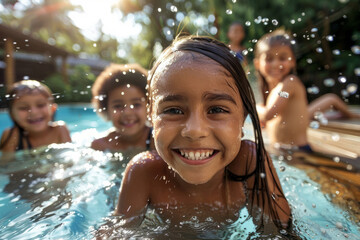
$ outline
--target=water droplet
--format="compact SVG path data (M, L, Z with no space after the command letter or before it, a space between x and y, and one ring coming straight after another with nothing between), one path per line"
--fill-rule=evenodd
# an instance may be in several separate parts
M335 224L338 229L343 229L343 226L341 222L336 222L336 224Z
M331 52L335 55L340 55L340 50L336 49Z
M231 15L232 14L232 10L231 9L227 9L226 12L227 15Z
M309 125L310 127L310 128L314 129L318 129L320 125L318 121L311 121Z
M355 45L351 47L351 51L355 54L359 55L360 53L360 46L356 45Z
M284 172L286 168L284 166L280 166L279 170L282 172Z
M262 18L263 17L259 16L253 21L257 24L261 23L262 19Z
M339 82L342 83L346 83L347 80L345 76L339 76L338 79Z
M312 27L311 32L318 32L318 28L313 28Z
M285 98L289 98L289 93L284 91L279 91L278 94L279 96Z
M308 64L312 64L313 60L310 58L306 59L306 60Z
M332 137L332 140L336 142L340 140L340 138L339 134L332 134L331 139Z
M312 204L312 207L315 208L316 208L316 204Z
M295 24L296 21L293 19L291 20L290 21L291 24Z
M245 24L246 26L250 26L251 24L251 22L250 21L246 21Z
M158 12L162 12L162 9L160 8L157 9Z
M342 89L341 92L342 96L344 97L348 97L350 95L348 91L346 89Z
M326 40L330 42L331 42L335 39L334 38L332 35L328 35L327 37L326 35Z
M278 21L275 19L273 19L272 22L272 24L276 26L277 24L278 26Z
M319 88L317 86L314 86L307 88L307 92L310 94L318 94L319 92Z
M356 69L355 67L354 72L356 76L360 76L360 67L357 68Z
M350 171L353 169L353 166L350 164L349 163L346 167L347 170Z
M354 83L351 83L347 85L346 89L349 94L354 94L356 93L358 89L358 85Z
M323 52L323 49L321 47L317 47L319 48L316 48L316 52L321 53Z
M263 178L265 178L266 174L264 173L260 173L260 177Z
M332 78L328 78L323 81L323 82L326 87L331 87L335 85L335 80Z
M173 12L177 12L178 10L176 6L173 5L170 7L170 11Z
M336 156L336 157L333 158L333 161L339 163L340 162L340 158Z

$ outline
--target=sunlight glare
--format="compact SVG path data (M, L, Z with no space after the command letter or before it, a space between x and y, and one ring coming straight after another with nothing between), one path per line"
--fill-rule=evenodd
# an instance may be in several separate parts
M101 28L102 32L115 38L119 41L130 38L134 38L141 32L142 28L140 24L136 24L133 18L128 18L124 19L124 15L119 9L115 7L119 0L105 0L101 1L91 0L71 0L72 4L81 6L83 8L83 12L76 11L69 13L69 17L73 20L74 24L81 29L82 33L89 39L95 41L99 38L101 34L99 31L99 24L103 24Z

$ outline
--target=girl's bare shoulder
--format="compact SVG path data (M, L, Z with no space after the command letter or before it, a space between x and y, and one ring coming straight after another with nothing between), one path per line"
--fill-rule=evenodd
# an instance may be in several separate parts
M143 174L145 176L151 177L156 176L160 174L164 174L168 169L167 165L154 149L153 151L148 151L142 152L133 157L129 163L128 164L126 170L127 171L135 172Z
M285 84L297 85L299 84L303 85L302 81L301 80L297 75L291 74L287 76L283 79L282 83Z
M57 143L62 143L71 142L70 132L69 131L64 121L58 121L50 123L50 126L54 132L55 132L58 137Z
M150 167L148 166L158 167L162 167L166 165L166 164L158 154L155 150L151 151L145 151L140 153L133 157L131 161L128 163L131 165L136 165Z
M19 141L19 129L16 127L12 127L14 128L9 128L5 129L1 137L0 144L1 148L0 150L4 152L13 152L15 151Z

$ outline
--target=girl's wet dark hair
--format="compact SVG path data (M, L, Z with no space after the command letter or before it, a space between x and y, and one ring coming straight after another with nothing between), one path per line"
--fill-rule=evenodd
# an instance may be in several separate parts
M6 99L7 106L10 117L14 123L14 127L12 127L8 136L0 146L0 150L4 146L5 146L12 136L13 131L14 132L15 128L19 129L20 136L24 136L25 140L25 141L29 142L27 138L27 135L24 134L24 130L15 120L12 113L12 109L14 101L25 95L34 94L38 93L44 95L52 104L54 100L52 95L52 91L44 84L36 80L23 80L13 84L8 90L7 92ZM54 121L54 117L55 113L53 116Z
M296 53L296 48L295 43L288 33L281 29L279 29L270 33L263 35L258 41L255 47L255 49L254 54L255 58L259 58L261 54L267 51L271 48L277 46L288 46L292 52L295 59ZM264 77L258 70L256 73L257 75L258 83L260 87L261 94L263 98L264 104L266 104L267 99L269 91L269 87L267 82ZM292 72L294 74L296 73L296 69L293 69Z
M243 104L245 116L249 115L252 121L255 139L256 151L256 166L255 170L252 170L250 164L247 167L245 175L241 176L235 174L226 169L227 176L234 181L244 181L253 175L255 175L255 179L254 188L252 192L251 210L255 204L263 209L267 205L270 209L270 214L275 224L281 228L280 219L273 205L270 201L272 200L272 193L269 192L268 184L265 177L263 175L265 172L265 165L271 166L270 160L266 152L262 136L260 124L256 109L255 98L249 82L239 60L233 52L223 43L210 37L200 36L184 36L176 39L168 48L163 51L150 72L148 79L148 86L151 86L151 82L154 77L159 66L176 52L181 51L198 53L207 57L215 61L227 70L232 76L238 89ZM148 113L151 113L151 107L152 89L148 88L148 102L149 106ZM255 194L263 195L260 198L268 200L259 201L260 197L256 198L258 200L254 205ZM281 188L275 180L274 180L275 188L277 188L284 198ZM270 172L274 178L274 174L270 167ZM262 212L261 223L263 219L264 213Z
M109 121L107 112L108 106L108 100L107 98L110 92L116 88L128 85L138 87L146 96L147 71L138 64L128 64L124 65L118 64L112 64L104 70L97 78L92 88L92 95L93 97L92 102L97 111L100 116Z

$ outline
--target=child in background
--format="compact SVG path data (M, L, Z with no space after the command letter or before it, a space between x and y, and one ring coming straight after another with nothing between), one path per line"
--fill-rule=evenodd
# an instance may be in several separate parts
M0 150L4 152L12 152L20 150L37 148L38 147L55 143L62 143L71 142L71 138L68 130L64 122L60 121L53 122L54 115L58 105L54 103L52 94L50 90L46 85L34 80L24 80L14 84L8 91L8 109L10 116L14 123L13 127L4 131L1 138Z
M245 31L243 25L239 22L233 22L230 26L228 32L227 31L227 36L229 40L229 48L236 53L236 55L244 65L247 65L247 62L245 57L243 53L243 50L245 50L245 48L242 44L243 41L245 37Z
M151 127L147 125L146 104L146 81L147 71L137 64L127 65L112 64L101 73L96 80L92 88L93 102L98 114L107 120L112 121L113 127L107 136L94 140L91 145L92 149L103 151L108 150L112 151L125 150L136 147L139 148L149 150L153 144L151 141Z
M271 144L279 144L286 148L297 147L301 150L308 152L312 152L311 148L308 144L306 134L310 119L314 118L317 111L325 111L333 108L341 112L344 117L360 117L349 111L346 105L340 98L333 94L327 94L317 99L308 105L307 100L305 87L299 78L295 75L296 65L295 51L290 36L280 29L271 33L264 35L257 43L255 49L254 67L257 71L260 88L264 103L256 105L260 120L266 128Z
M269 220L281 228L288 226L290 218L290 209L281 188L278 177L271 161L265 150L255 104L253 93L239 61L225 44L208 37L188 36L176 40L162 53L152 69L148 81L149 112L152 121L156 151L142 153L133 158L127 166L120 190L119 200L114 215L119 215L126 220L126 226L138 226L143 220L147 208L154 209L164 221L175 227L196 218L201 223L210 218L217 223L228 223L228 219L237 220L241 209L247 209L259 226ZM255 142L242 140L244 119L249 115L252 121L255 133Z

